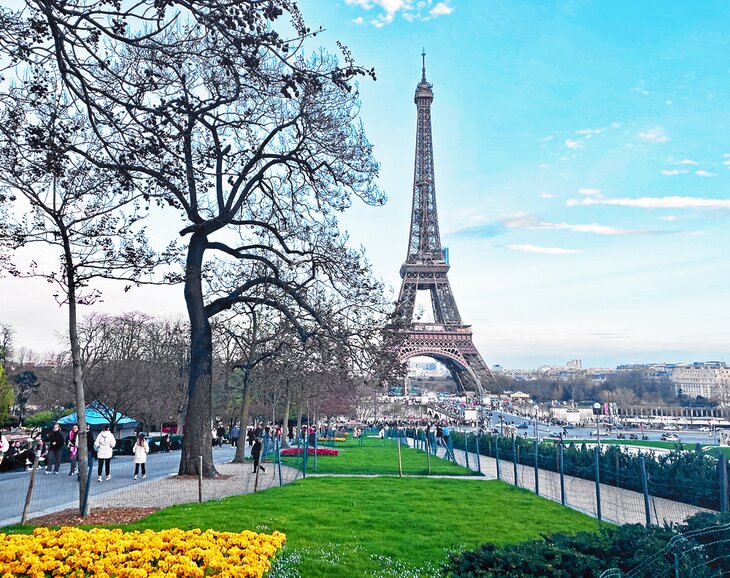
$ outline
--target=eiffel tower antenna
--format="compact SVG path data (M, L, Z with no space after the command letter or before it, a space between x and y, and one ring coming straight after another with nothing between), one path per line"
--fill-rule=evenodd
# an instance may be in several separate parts
M400 270L402 284L395 310L402 323L409 326L399 346L398 357L402 363L415 356L426 356L437 360L448 368L460 392L482 394L485 386L495 383L494 377L473 343L471 327L462 322L447 276L450 266L444 258L440 237L437 213L431 122L431 107L434 97L432 86L426 81L425 48L422 52L422 77L416 88L414 99L417 109L417 126L412 209L408 248L405 261ZM419 322L413 318L417 291L429 291L435 320L431 323Z

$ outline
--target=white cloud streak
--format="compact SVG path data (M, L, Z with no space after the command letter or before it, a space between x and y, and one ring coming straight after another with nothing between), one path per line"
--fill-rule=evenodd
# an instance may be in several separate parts
M583 251L572 249L568 249L556 247L543 247L530 244L508 244L507 248L511 250L516 251L531 253L555 255L561 255L581 253Z
M381 28L393 22L398 14L408 22L419 21L425 21L435 18L452 14L454 10L450 0L443 0L436 2L432 0L345 0L346 4L368 11L375 10L380 12L367 21L376 28ZM364 23L365 19L361 15L352 21L357 24Z
M601 194L601 190L596 188L581 188L577 191L582 195L589 196L598 196Z
M689 197L683 196L670 196L666 197L642 197L633 199L629 198L597 198L571 199L567 201L567 206L586 206L603 205L633 207L650 209L659 208L683 209L686 208L699 208L730 209L730 200Z
M713 177L717 175L715 174L705 170L695 170L695 175L703 177Z
M688 172L686 170L674 169L670 169L668 170L663 170L662 169L661 174L669 176L674 176L680 174L684 174Z
M667 142L671 139L666 135L661 127L656 127L639 133L638 138L647 142L656 143L663 143Z

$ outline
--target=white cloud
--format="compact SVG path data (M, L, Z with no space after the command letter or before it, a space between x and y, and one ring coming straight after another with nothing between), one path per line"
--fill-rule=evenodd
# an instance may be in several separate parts
M591 135L600 134L606 131L610 127L604 127L600 128L595 128L581 129L576 131L576 134L585 135Z
M670 170L663 170L662 169L661 174L669 176L673 176L679 174L684 174L688 172L685 170L676 169L672 169Z
M601 190L596 188L581 188L577 191L582 195L589 196L597 196L601 194Z
M585 233L591 233L601 235L627 235L638 234L640 231L632 231L601 225L595 223L591 224L577 224L573 225L565 223L540 223L543 228L563 229L574 232Z
M435 17L444 15L448 15L453 12L453 8L449 6L444 2L438 2L429 12L430 15Z
M661 220L671 222L677 221L679 219L675 216L671 215L667 216L665 216L658 218Z
M730 168L730 159L725 159L722 164Z
M684 160L677 161L676 164L683 165L696 165L700 164L696 161L689 159L682 159Z
M695 170L695 175L703 177L713 177L717 175L715 174L705 170Z
M521 212L502 218L502 224L508 228L527 229L550 229L565 230L580 233L591 233L599 235L630 235L644 233L646 231L636 231L626 230L608 226L600 225L596 223L590 224L569 224L564 222L560 223L545 222L539 221L534 217L528 213Z
M578 142L572 139L566 139L565 142L565 146L571 149L575 149L582 148L582 145Z
M443 0L439 1L431 0L345 0L346 4L368 11L375 9L376 13L367 22L377 28L381 28L386 25L392 23L399 14L405 21L424 21L441 16L445 16L453 13L454 9L450 4L451 0ZM365 19L361 16L353 20L356 24L364 23Z
M511 250L532 253L557 255L579 253L583 251L572 249L567 249L555 247L544 247L528 244L508 244L507 248Z
M638 138L647 142L660 143L668 142L671 139L666 135L661 127L656 127L639 133Z
M554 199L555 197L555 195L551 193L543 191L543 192L540 193L540 198L547 199Z
M582 206L605 205L622 206L651 209L656 208L709 208L730 209L730 200L722 199L714 199L678 196L669 196L667 197L642 197L634 199L628 198L597 198L571 199L567 201L567 206Z

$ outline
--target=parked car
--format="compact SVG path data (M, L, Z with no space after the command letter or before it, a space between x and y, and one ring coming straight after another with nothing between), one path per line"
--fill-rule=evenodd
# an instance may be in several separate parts
M637 434L633 433L632 432L629 436L629 439L633 440L637 440L639 439Z
M707 426L702 426L697 430L700 432L710 432L711 430L711 428Z
M524 422L521 422L520 424L516 426L518 430L519 429L528 429L529 427L528 423Z
M678 442L680 441L679 437L675 434L667 433L663 434L662 433L661 440L664 441L674 442Z

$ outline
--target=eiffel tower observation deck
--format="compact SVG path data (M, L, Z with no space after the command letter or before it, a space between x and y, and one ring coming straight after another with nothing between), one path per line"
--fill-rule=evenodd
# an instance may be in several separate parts
M406 328L405 338L400 341L398 356L402 363L415 356L430 357L445 365L457 385L458 392L479 395L494 382L494 376L473 343L471 326L462 322L447 276L450 266L445 260L440 238L437 212L431 122L431 105L434 99L433 86L426 80L425 52L423 52L422 80L417 84L414 99L417 110L417 125L412 208L407 257L400 270L402 283L395 311ZM420 322L414 318L417 291L429 291L434 322Z

